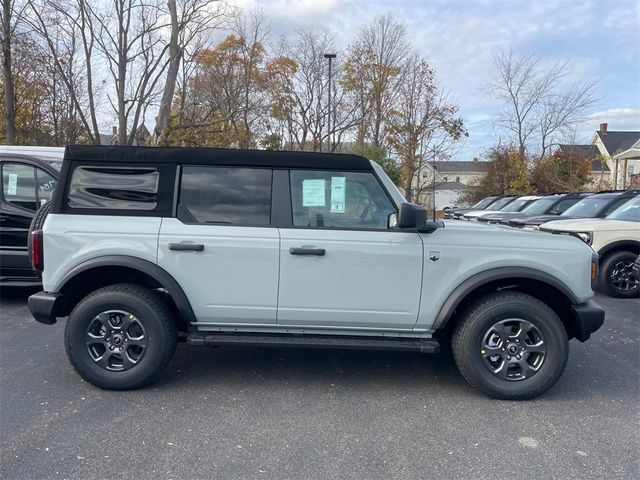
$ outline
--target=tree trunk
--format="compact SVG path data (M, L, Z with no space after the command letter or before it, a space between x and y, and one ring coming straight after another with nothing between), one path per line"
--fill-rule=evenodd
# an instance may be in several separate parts
M171 24L171 30L169 50L169 62L166 80L153 134L152 142L156 145L160 145L165 137L168 126L171 110L171 105L175 91L180 64L182 57L182 49L179 43L179 28L176 3L176 0L168 0L168 7L170 12Z
M5 110L6 140L8 145L15 145L15 139L16 120L15 101L15 93L12 72L11 49L11 0L3 0L3 40L2 44L3 54L3 69L5 96Z

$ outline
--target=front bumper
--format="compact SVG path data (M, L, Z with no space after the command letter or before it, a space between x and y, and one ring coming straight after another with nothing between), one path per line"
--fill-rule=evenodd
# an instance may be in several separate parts
M31 313L35 320L41 323L49 325L56 323L56 311L57 303L61 295L42 291L32 295L28 299L28 306Z
M582 342L584 342L590 338L591 334L599 329L604 324L605 312L603 308L593 300L588 300L587 302L572 306L573 315L576 323L575 337Z

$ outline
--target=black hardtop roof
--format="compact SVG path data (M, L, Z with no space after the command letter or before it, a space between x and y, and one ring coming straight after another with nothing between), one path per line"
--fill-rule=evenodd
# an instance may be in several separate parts
M373 170L371 162L367 159L358 155L308 152L274 151L207 148L173 147L112 146L81 145L71 145L66 147L64 159L69 161L105 163L136 163L198 165L240 166L291 168L306 168L340 170L352 170L369 171Z

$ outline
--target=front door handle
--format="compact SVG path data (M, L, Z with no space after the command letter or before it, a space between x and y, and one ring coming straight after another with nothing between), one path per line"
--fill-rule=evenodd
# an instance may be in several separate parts
M296 248L294 247L289 250L291 255L304 255L321 256L325 256L325 249L319 248L314 248L302 247Z
M184 243L169 243L169 250L180 251L197 251L199 252L204 251L204 245L202 244Z

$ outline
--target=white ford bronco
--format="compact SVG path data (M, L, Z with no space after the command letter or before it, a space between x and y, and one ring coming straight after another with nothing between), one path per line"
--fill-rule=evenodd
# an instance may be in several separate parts
M355 155L178 148L70 146L66 151L58 186L51 201L34 218L31 236L32 264L42 274L43 291L29 297L29 309L36 320L49 325L66 316L65 345L71 364L82 377L97 387L122 390L142 387L157 379L170 361L179 338L193 345L261 345L381 349L437 352L441 343L451 341L455 361L467 382L493 398L524 399L535 397L552 387L564 371L571 337L585 342L604 322L604 311L592 299L599 257L580 238L470 223L429 221L423 207L408 203L377 164Z

